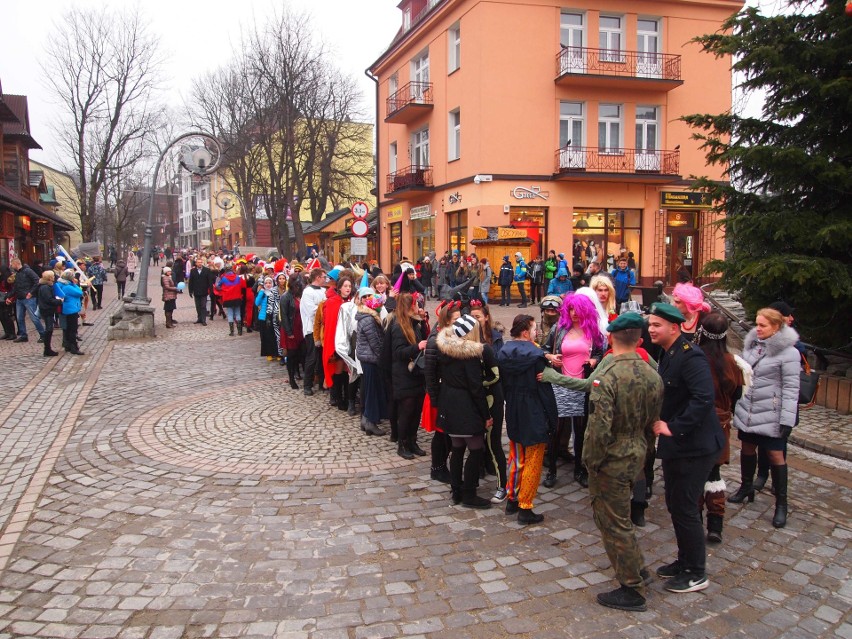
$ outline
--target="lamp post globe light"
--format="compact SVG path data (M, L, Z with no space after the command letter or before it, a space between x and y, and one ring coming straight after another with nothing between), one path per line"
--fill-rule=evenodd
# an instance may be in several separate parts
M177 144L181 143L179 158L179 163L184 170L199 176L209 175L217 170L220 163L222 154L220 144L213 136L206 133L196 131L183 134L174 139L164 148L157 161L152 180L148 216L145 229L143 254L141 260L138 286L135 299L133 303L137 305L149 305L151 301L147 293L147 285L148 267L152 250L154 203L158 176L161 165L168 151Z
M218 170L222 155L219 143L213 136L203 132L193 131L181 135L173 139L165 146L156 163L151 183L148 215L144 233L144 247L140 262L139 279L135 299L126 298L123 307L111 318L107 333L108 340L125 339L144 337L154 337L154 309L150 305L151 299L148 295L147 286L148 273L153 244L154 207L157 184L160 168L169 151L180 142L179 163L183 169L199 176L205 176Z
M221 190L215 194L214 198L218 205L222 210L227 211L234 208L235 204L231 198L234 198L240 204L241 210L241 216L246 239L245 245L250 246L253 244L253 236L250 223L247 217L247 211L244 200L235 191L226 188Z

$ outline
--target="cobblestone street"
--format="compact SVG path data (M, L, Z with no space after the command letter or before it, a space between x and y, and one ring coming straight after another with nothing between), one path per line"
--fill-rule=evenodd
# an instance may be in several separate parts
M107 317L118 308L114 285L107 285L104 309L88 315L95 325L82 330L84 357L41 358L40 344L0 342L7 403L0 412L0 637L138 638L241 637L304 639L559 637L647 637L852 638L852 463L848 454L829 456L790 446L790 519L785 529L772 528L773 496L765 490L750 505L728 505L723 544L708 548L709 589L681 596L666 592L657 578L649 587L648 612L633 614L598 607L594 595L616 586L592 516L587 492L571 479L571 467L562 467L556 488L540 488L536 510L545 514L544 524L523 528L499 508L479 512L450 506L449 487L430 480L428 458L403 461L387 438L363 436L356 418L329 407L324 393L308 397L286 385L284 368L259 356L259 336L227 337L227 323L219 317L204 327L195 325L192 299L179 297L176 329L165 330L154 269L149 287L157 308L157 339L143 342L106 342ZM650 568L672 561L677 549L658 474L646 527L639 530L640 545ZM803 412L796 442L818 441L826 452L852 450L852 419L816 407ZM732 464L722 471L730 489L739 486L738 446ZM519 310L495 308L495 315L505 323ZM488 477L479 492L494 493Z

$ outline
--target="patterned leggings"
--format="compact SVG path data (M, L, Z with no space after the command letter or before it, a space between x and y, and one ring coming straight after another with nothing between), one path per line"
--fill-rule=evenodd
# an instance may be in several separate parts
M539 484L546 446L545 442L527 447L509 440L509 456L507 473L508 479L506 487L508 495L508 499L513 501L517 500L520 508L525 509L532 509Z

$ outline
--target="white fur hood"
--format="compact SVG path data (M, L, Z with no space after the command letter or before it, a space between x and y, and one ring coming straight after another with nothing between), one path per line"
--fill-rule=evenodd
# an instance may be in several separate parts
M766 355L770 357L775 357L789 347L794 346L799 339L798 333L793 329L785 324L779 331L765 341L766 351ZM752 350L756 345L758 341L756 329L752 329L747 335L744 341L744 351Z
M455 335L452 326L442 329L437 335L436 342L439 351L455 359L466 359L481 358L483 351L483 344L460 338Z

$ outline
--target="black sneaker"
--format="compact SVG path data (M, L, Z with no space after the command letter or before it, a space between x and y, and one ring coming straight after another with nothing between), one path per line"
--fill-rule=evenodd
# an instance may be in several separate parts
M706 589L710 582L704 573L699 574L688 571L684 571L679 574L671 578L665 585L665 589L671 592L680 593L684 593L695 592Z
M682 564L677 560L669 564L660 567L656 570L656 574L659 578L666 579L675 577L684 571Z
M611 608L628 611L639 612L647 610L646 599L639 594L636 590L625 586L621 586L617 589L606 593L601 593L597 595L597 601L600 605Z
M555 486L557 482L557 477L556 473L552 473L548 472L544 481L543 482L543 486L547 488L551 488Z
M522 525L540 524L544 519L544 515L535 513L532 509L519 508L518 513L518 523Z
M519 509L519 504L517 500L507 500L506 505L505 514L509 515L517 513Z

